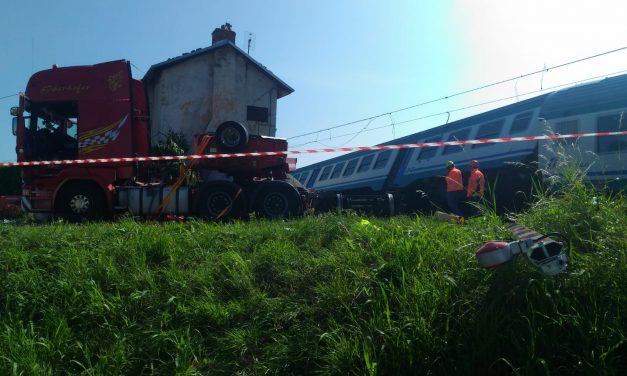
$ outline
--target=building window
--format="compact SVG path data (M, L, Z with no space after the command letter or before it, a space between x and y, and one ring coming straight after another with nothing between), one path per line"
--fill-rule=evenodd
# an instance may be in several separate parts
M248 121L252 121L268 123L269 121L269 113L268 108L263 107L249 106L247 108L247 119Z
M326 166L322 171L322 172L320 176L319 181L322 181L327 180L330 174L331 170L333 166Z
M348 162L345 170L344 171L343 176L346 177L352 175L354 172L358 162L358 159L353 159Z
M570 134L574 134L579 133L579 124L578 120L570 120L568 121L564 121L556 123L554 127L554 133L559 135ZM557 139L558 142L563 145L569 144L572 145L577 141L577 138L570 138L566 139Z
M478 130L475 139L491 139L499 137L504 123L504 119L484 124L481 125ZM487 143L485 144L476 144L472 145L472 149L477 148L493 145L493 143Z
M417 160L421 160L426 159L433 157L436 153L438 148L437 146L433 146L431 147L425 147L421 148L417 158ZM429 143L438 142L440 141L440 137L436 137L434 138L428 139L423 142L424 143Z
M386 166L391 154L392 150L388 150L381 152L378 156L373 166L373 170L380 169L384 168Z
M361 164L360 164L357 172L360 173L369 170L371 164L374 157L374 155L370 154L372 155L368 155L362 158Z
M463 129L463 130L453 133L449 137L448 141L466 141L470 132L470 129ZM449 145L444 148L443 155L456 153L464 150L464 145Z
M336 164L330 177L330 179L334 179L340 176L341 173L345 164L345 162L341 162L341 163Z
M513 121L510 130L509 134L512 135L521 133L527 130L530 124L532 116L532 112L525 112L527 113L518 114Z
M619 136L613 136L597 137L597 153L608 153L627 150L627 135L621 135ZM613 114L615 115L602 116L597 118L597 132L608 132L623 131L627 130L627 120L623 119L622 114Z

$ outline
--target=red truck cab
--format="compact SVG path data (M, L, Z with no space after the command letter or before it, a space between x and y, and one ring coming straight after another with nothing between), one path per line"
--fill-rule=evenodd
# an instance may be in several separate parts
M132 78L128 61L120 60L95 65L60 68L55 66L51 69L35 73L28 82L25 93L20 98L20 104L17 115L16 148L18 162L31 161L104 158L115 157L144 156L148 154L148 128L145 93L141 82ZM65 166L33 166L23 167L23 201L27 209L35 213L49 213L62 210L67 206L95 205L103 213L113 206L113 193L110 186L113 182L131 178L135 173L133 165L121 165ZM82 198L71 194L77 191L83 192ZM71 195L75 202L61 202L70 199Z

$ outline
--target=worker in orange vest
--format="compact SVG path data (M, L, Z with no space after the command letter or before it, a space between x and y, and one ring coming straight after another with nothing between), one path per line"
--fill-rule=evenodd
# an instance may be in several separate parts
M482 199L484 195L484 191L485 181L483 173L478 169L479 164L477 160L472 160L470 163L471 170L470 175L468 179L467 190L467 198L471 200L477 200Z
M464 189L462 179L462 174L460 170L456 168L454 162L448 161L446 165L448 172L445 178L447 187L447 203L451 212L456 215L463 216L463 214L459 206L460 203L464 196Z

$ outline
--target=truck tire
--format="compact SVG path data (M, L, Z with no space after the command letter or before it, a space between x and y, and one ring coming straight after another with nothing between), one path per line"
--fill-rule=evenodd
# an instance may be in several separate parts
M59 194L55 204L55 213L58 215L71 222L91 221L103 218L105 214L105 199L99 187L94 184L80 183L75 183L63 188Z
M216 220L224 220L242 217L246 212L246 200L245 195L241 187L231 182L225 181L218 182L210 182L203 185L200 190L194 202L195 211L198 216L205 219Z
M294 217L302 215L303 209L301 198L297 190L291 185L284 181L268 181L261 184L258 188L254 202L255 211L259 216L271 219L280 218L285 218Z
M228 121L221 124L216 131L216 136L219 146L228 151L235 151L243 149L248 144L249 136L247 129L240 123L233 121Z

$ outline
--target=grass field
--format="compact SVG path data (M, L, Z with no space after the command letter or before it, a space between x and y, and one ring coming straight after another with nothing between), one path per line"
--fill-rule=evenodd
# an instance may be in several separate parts
M192 221L184 223L138 223L131 219L83 225L53 223L48 225L0 224L0 375L86 374L91 375L192 374L241 375L274 374L483 374L620 375L627 369L626 319L627 295L627 199L621 195L602 195L575 181L558 195L543 194L528 212L513 219L541 232L558 231L571 239L571 264L567 273L547 278L521 258L497 270L479 269L473 253L485 240L513 239L501 219L492 215L474 218L464 225L454 225L419 216L375 219L348 213L307 217L290 221L256 221L224 224Z

